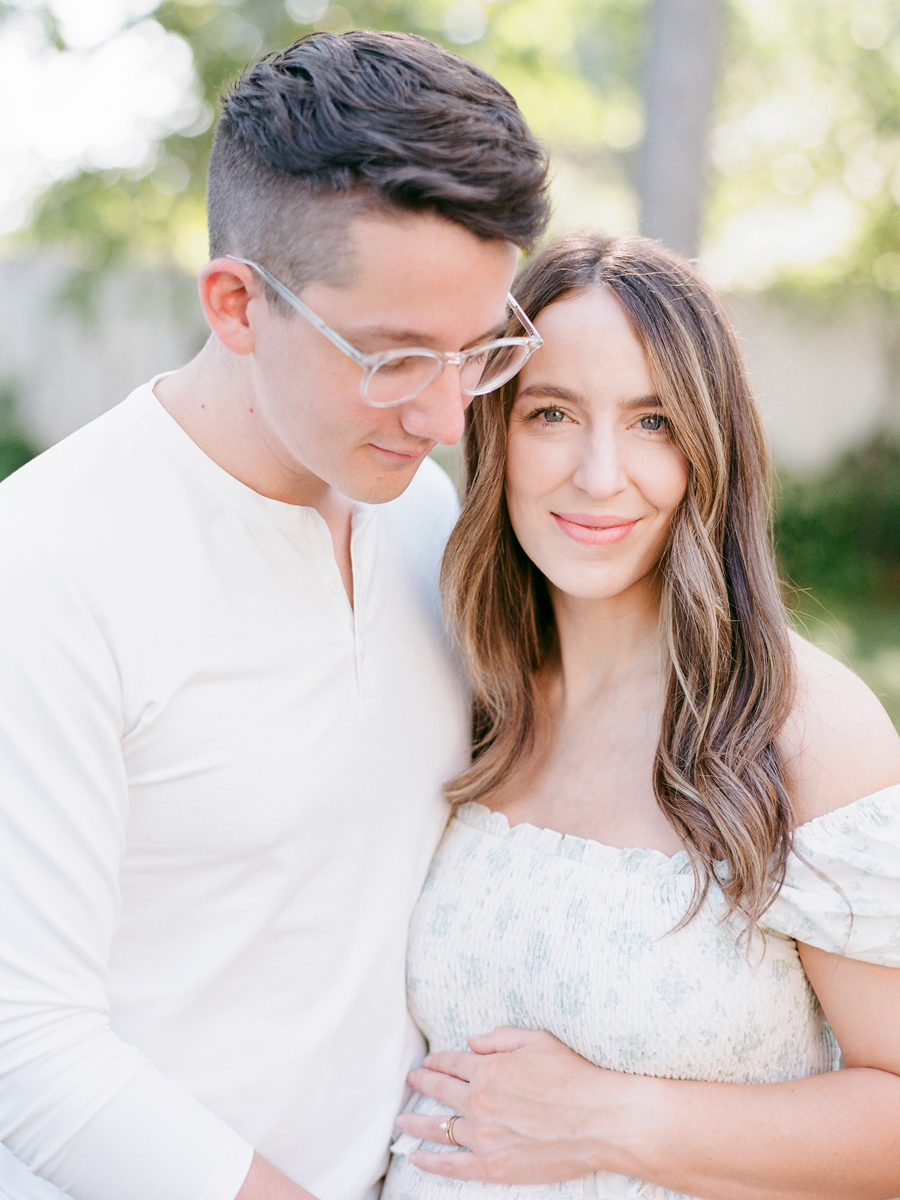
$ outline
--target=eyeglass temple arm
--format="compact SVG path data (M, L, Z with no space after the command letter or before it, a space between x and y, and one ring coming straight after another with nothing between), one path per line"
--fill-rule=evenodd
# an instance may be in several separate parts
M348 342L312 310L263 267L254 261L227 254L225 257L248 266L255 270L273 290L292 307L302 315L317 329L337 347L354 360L363 370L370 365L371 356L363 354Z
M254 270L292 307L301 314L335 345L365 369L370 365L374 356L363 354L348 342L296 296L265 268L254 261L229 254L223 256L250 267ZM519 320L530 339L534 340L536 349L543 345L543 340L533 324L511 293L507 294L507 302Z
M508 293L507 300L510 307L519 320L531 340L535 341L534 349L540 348L543 344L543 339L530 319L511 293Z

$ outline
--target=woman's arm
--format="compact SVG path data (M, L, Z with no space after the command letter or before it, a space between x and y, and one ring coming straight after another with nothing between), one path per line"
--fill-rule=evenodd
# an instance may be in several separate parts
M803 948L822 992L825 1010L842 1032L842 1020L850 1026L847 1070L784 1083L749 1085L667 1080L619 1074L595 1067L548 1034L507 1028L470 1042L476 1053L436 1054L409 1077L413 1087L464 1114L452 1129L457 1141L474 1151L466 1154L416 1152L411 1160L422 1169L452 1178L543 1184L608 1169L708 1200L892 1200L900 1189L900 970L855 962ZM439 1118L406 1113L397 1122L404 1131L439 1143L444 1140Z
M437 1054L409 1078L414 1087L463 1114L452 1129L457 1141L475 1152L463 1155L416 1153L411 1160L424 1169L457 1178L543 1184L607 1169L710 1200L889 1200L900 1195L900 969L851 960L801 943L800 958L843 1052L847 1070L784 1083L748 1085L653 1079L597 1069L547 1033L503 1029L469 1042L476 1054ZM800 823L813 819L900 780L900 740L874 696L849 670L797 639L798 698L782 742ZM405 1132L441 1142L440 1118L405 1114L398 1123Z

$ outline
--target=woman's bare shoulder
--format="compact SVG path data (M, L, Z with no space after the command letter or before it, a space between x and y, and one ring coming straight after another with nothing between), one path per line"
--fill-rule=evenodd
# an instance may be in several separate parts
M795 633L792 637L795 669L795 694L791 712L779 737L779 745L786 767L798 825L900 781L900 737L876 695L848 668Z

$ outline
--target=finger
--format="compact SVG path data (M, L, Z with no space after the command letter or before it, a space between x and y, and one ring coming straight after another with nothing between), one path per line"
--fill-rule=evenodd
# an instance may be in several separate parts
M483 1165L479 1166L480 1160L474 1153L462 1150L451 1152L438 1153L418 1150L411 1155L409 1161L422 1171L436 1175L463 1180L483 1180L485 1176Z
M436 1144L452 1144L445 1129L441 1128L442 1123L448 1119L447 1117L429 1116L413 1113L399 1115L396 1121L397 1128L403 1132L417 1138L421 1138ZM464 1133L465 1129L465 1122L460 1116L453 1123L452 1133L456 1144L462 1147L466 1145Z
M424 1066L428 1069L439 1072L471 1083L472 1073L475 1066L473 1055L469 1052L454 1052L447 1051L430 1054L424 1059Z
M524 1048L541 1040L542 1035L537 1031L517 1028L509 1026L501 1026L487 1034L479 1035L474 1035L468 1039L468 1044L475 1053L482 1054L510 1052Z
M465 1102L468 1091L468 1084L449 1075L419 1067L409 1073L408 1080L413 1089L446 1106L461 1112L465 1110Z

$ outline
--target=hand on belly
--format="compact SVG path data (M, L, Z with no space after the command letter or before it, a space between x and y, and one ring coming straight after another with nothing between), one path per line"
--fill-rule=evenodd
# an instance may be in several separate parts
M624 1126L624 1113L637 1097L635 1093L646 1080L597 1068L548 1033L504 1027L484 1036L470 1038L471 1052L445 1052L429 1055L422 1067L411 1072L408 1081L416 1090L462 1114L453 1124L453 1140L470 1153L435 1153L416 1151L409 1161L424 1171L461 1180L539 1184L579 1178L603 1169L622 1169L614 1162L613 1131ZM397 1118L397 1127L406 1133L438 1143L448 1140L440 1117L408 1112Z

